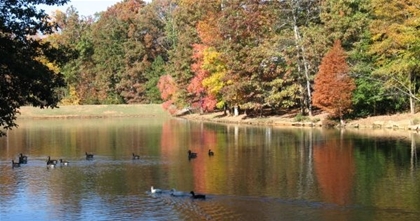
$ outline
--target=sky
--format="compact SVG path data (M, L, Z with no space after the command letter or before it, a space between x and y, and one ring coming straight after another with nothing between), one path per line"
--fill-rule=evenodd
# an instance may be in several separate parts
M105 11L109 7L117 3L117 2L121 2L123 0L70 0L66 5L58 7L56 6L42 6L38 8L44 9L48 14L58 9L61 11L66 12L66 9L72 5L76 8L79 13L79 15L84 16L94 15L97 12ZM145 2L150 2L150 0L149 0Z

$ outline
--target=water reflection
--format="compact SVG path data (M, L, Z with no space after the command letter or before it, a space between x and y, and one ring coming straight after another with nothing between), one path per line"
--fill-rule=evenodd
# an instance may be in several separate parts
M20 128L10 132L8 137L0 139L0 217L4 220L11 220L18 217L22 220L68 219L117 220L135 219L172 220L208 219L213 220L337 220L391 220L396 217L406 220L417 220L420 216L420 189L418 153L419 134L409 133L381 136L364 132L299 128L287 129L233 125L208 124L177 119L123 119L41 120L20 122ZM204 201L198 201L187 198L173 198L167 194L152 196L147 193L152 185L159 188L204 193L209 197ZM70 161L70 166L46 169L47 156ZM11 159L17 159L19 152L29 156L27 165L12 170ZM187 150L197 152L198 158L188 159ZM85 152L91 152L96 155L93 160L85 160ZM215 156L211 157L207 155L209 148L215 152ZM132 160L132 152L140 156L138 160Z

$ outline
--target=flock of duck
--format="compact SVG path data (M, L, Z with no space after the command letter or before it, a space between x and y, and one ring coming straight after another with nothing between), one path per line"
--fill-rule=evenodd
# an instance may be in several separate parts
M188 157L189 159L193 159L197 157L197 153L193 152L190 150L188 150ZM210 156L214 156L214 152L210 149L208 151L208 155Z
M57 160L53 159L52 160L50 156L49 155L46 161L47 168L53 168L57 166L58 164L58 163L62 166L68 166L69 164L69 162L62 159ZM27 164L28 160L28 157L20 153L18 158L18 162L14 162L16 161L12 160L12 168L19 167L22 165L20 164ZM88 160L92 160L94 156L95 155L85 152L86 158ZM133 155L134 156L134 152ZM134 157L132 158L134 159Z
M155 189L152 185L150 193L153 194L157 194L168 193L171 195L169 196L179 197L188 196L188 193L180 191L178 191L175 189L174 188L169 191L167 190ZM205 199L206 197L206 195L202 194L197 194L193 191L190 191L189 193L193 199ZM190 150L188 150L188 158L189 160L197 158L198 153L193 152ZM210 157L214 156L214 152L210 149L208 151L208 156Z
M152 186L151 185L151 189L150 193L155 194L159 194L168 193L171 195L169 196L178 197L182 197L191 195L191 198L196 199L206 199L206 195L202 194L195 194L195 192L194 191L190 191L189 194L185 192L179 191L178 191L175 189L174 188L169 191L167 190L156 189Z
M154 194L159 194L167 192L169 192L171 196L180 197L189 195L187 193L173 189L169 191L165 191L160 189L155 189L152 185L151 188L151 193ZM47 168L53 168L57 166L59 164L62 166L68 166L69 162L62 159L57 160L53 159L52 160L50 156L49 155L46 161ZM23 164L27 164L29 158L21 153L20 152L18 159L18 163L13 160L12 161L12 166L13 168L22 166L20 165ZM205 199L206 197L205 195L201 194L195 194L195 192L194 191L190 191L191 198L196 199ZM190 150L188 150L188 159L190 160L196 158L197 158L197 153L193 152ZM86 160L92 160L94 157L94 155L90 153L86 152L85 151ZM132 153L132 160L136 160L140 159L140 156L134 153ZM210 149L208 151L208 155L210 156L214 156L214 152Z

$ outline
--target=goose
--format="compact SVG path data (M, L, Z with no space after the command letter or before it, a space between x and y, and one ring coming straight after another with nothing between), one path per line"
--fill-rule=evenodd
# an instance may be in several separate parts
M19 167L20 167L20 163L18 162L14 162L14 160L12 160L12 168Z
M51 168L55 168L56 164L56 163L51 162L53 161L48 161L47 164L47 169Z
M199 194L195 194L194 191L191 191L190 194L191 194L193 199L204 199L207 197L205 195Z
M153 185L152 187L151 185L151 193L162 193L162 190L160 189L154 189Z
M61 159L59 160L61 165L64 166L68 166L69 164L69 162L67 161L63 161L63 159Z
M133 160L138 159L139 159L139 155L137 155L133 153L132 154L132 158Z
M214 156L214 152L210 149L209 148L208 155L210 156Z
M197 157L197 153L195 153L190 150L188 150L188 157L191 158L196 158Z
M19 159L19 163L22 164L27 164L27 156L26 156L21 153L20 154Z
M93 154L89 154L86 152L85 151L86 157L86 159L93 159L94 155Z
M48 164L55 164L53 165L57 164L58 161L56 160L51 160L50 156L48 156L47 163Z

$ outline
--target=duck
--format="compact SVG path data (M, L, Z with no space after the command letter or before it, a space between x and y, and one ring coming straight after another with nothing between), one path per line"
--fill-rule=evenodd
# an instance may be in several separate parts
M190 150L188 150L188 156L191 160L191 158L196 158L197 157L197 153L193 152Z
M65 160L61 159L59 160L61 165L64 166L68 166L69 164L69 162L67 161L63 161Z
M214 156L214 152L210 149L208 151L208 155L210 156Z
M133 153L132 154L132 159L134 160L139 159L139 155L137 155Z
M26 156L21 153L20 152L19 159L19 163L22 164L27 164L27 156Z
M93 159L94 155L93 154L89 154L86 152L85 151L86 159Z
M48 156L47 163L48 164L55 164L53 165L57 164L58 161L56 160L51 160L50 156Z
M195 194L194 191L191 191L190 194L191 194L193 199L204 199L207 197L205 195L199 194Z
M177 191L174 187L172 190L171 188L171 192L170 195L173 196L178 197L187 195L183 192L181 191Z
M20 167L20 163L18 162L14 162L14 160L12 160L12 168L19 167Z
M153 185L152 187L151 185L151 193L162 193L162 190L160 189L154 189Z

